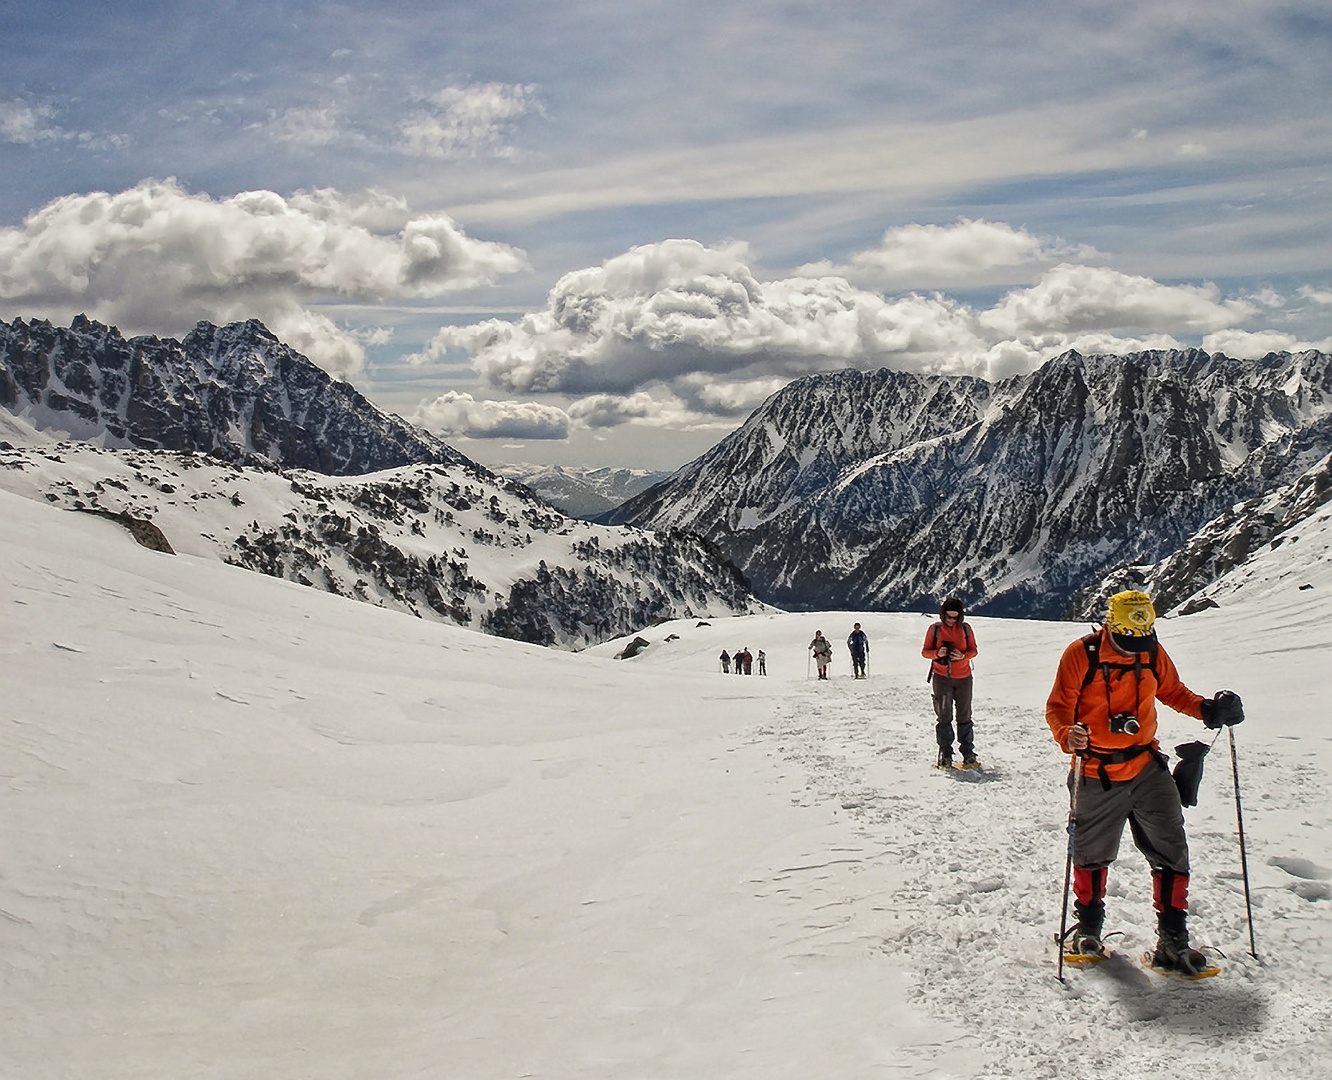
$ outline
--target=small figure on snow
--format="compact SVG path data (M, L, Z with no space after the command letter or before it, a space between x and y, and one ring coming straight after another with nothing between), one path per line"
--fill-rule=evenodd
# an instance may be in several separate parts
M974 726L972 718L973 678L971 661L978 653L975 637L970 625L966 623L964 607L960 599L951 595L940 606L940 619L927 630L921 654L931 660L929 678L936 721L936 738L939 749L938 764L939 768L951 768L953 763L954 716L956 720L956 738L962 754L962 768L973 768L979 765L974 749Z
M832 656L832 647L830 641L823 636L821 630L816 630L815 636L808 647L812 653L815 664L818 670L818 678L825 681L828 677L827 668Z
M1216 729L1241 722L1245 717L1239 696L1225 689L1206 700L1183 684L1173 662L1156 640L1154 607L1148 594L1133 589L1110 596L1104 627L1065 647L1046 707L1046 718L1056 742L1081 765L1068 778L1071 790L1081 774L1074 796L1072 867L1077 922L1067 937L1066 953L1103 956L1102 935L1108 866L1116 859L1124 825L1130 823L1132 838L1151 866L1159 939L1150 960L1154 967L1192 977L1208 971L1206 957L1190 945L1187 923L1189 858L1180 794L1157 740L1156 699L1176 711L1202 720L1206 727Z
M753 656L746 646L741 654L741 658L743 662L743 673L746 675L752 675L752 670Z
M852 631L847 640L847 644L850 652L854 678L866 678L866 664L869 648L869 641L859 622L856 622Z
M757 654L758 674L762 676L767 676L766 665L766 654L764 650L760 649Z
M730 666L731 658L729 653L724 648L720 655L720 661L722 673L730 674Z

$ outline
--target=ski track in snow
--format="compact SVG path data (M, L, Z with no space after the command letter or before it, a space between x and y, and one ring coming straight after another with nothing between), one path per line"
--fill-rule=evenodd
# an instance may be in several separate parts
M934 723L924 679L809 682L778 703L773 720L748 734L798 774L800 806L829 805L846 819L864 846L829 856L826 862L887 863L881 894L828 898L828 909L847 904L841 926L873 913L885 925L878 948L914 974L913 1003L954 1031L953 1048L985 1063L975 1075L994 1078L1175 1077L1206 1069L1231 1079L1318 1076L1332 1046L1332 1000L1326 990L1332 969L1326 910L1316 902L1332 896L1326 870L1290 849L1270 849L1259 821L1266 808L1294 803L1295 820L1318 833L1332 828L1332 802L1318 769L1263 750L1239 749L1249 868L1259 960L1250 957L1228 745L1222 737L1207 760L1202 807L1186 810L1192 861L1191 928L1195 944L1224 953L1222 977L1193 984L1169 980L1145 971L1135 960L1156 938L1149 869L1126 833L1110 877L1107 930L1119 930L1117 958L1094 971L1065 970L1065 984L1056 979L1055 935L1062 896L1068 806L1062 763L1040 712L985 700L979 678L975 711L977 752L986 768L978 773L935 771ZM838 927L833 915L826 925L810 927L812 937ZM1267 833L1290 846L1290 833L1276 826Z

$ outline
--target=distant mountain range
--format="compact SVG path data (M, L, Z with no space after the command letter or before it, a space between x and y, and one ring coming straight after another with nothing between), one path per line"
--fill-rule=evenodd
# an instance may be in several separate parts
M346 596L539 644L578 648L629 633L661 619L731 615L761 609L742 577L707 541L675 529L653 532L574 521L514 481L495 476L437 438L375 408L368 400L280 342L256 321L219 328L203 322L182 341L123 337L114 329L80 318L67 328L20 320L0 326L0 487L71 510L96 512L155 524L175 551L216 558Z
M600 519L655 529L680 527L710 538L746 574L760 597L788 608L933 609L941 597L956 592L977 612L1056 619L1091 614L1114 576L1160 581L1179 603L1240 536L1271 535L1288 484L1318 501L1327 496L1325 456L1332 450L1332 357L1325 353L1273 354L1255 363L1184 349L1092 358L1071 351L1027 375L992 384L975 379L888 371L839 373L799 379L770 398L735 432L672 476ZM1157 575L1151 565L1174 555L1176 570Z
M1108 592L1136 583L1152 589L1163 612L1182 604L1264 545L1274 545L1332 494L1332 355L1314 351L1241 361L1196 350L1142 352L1123 357L1063 355L1030 374L995 383L964 377L852 371L797 380L765 402L742 426L694 462L634 495L653 475L633 470L512 466L502 479L332 378L253 321L219 328L203 322L184 340L123 337L114 329L79 317L66 329L17 319L0 330L0 439L0 485L61 506L153 518L176 547L390 606L534 642L575 648L627 632L655 619L741 613L763 601L800 609L933 610L942 596L957 593L978 613L1054 618L1094 617ZM575 519L628 494L595 525Z
M639 493L670 476L669 472L613 467L543 465L514 463L493 466L494 472L524 484L547 502L573 517L590 520L607 513Z

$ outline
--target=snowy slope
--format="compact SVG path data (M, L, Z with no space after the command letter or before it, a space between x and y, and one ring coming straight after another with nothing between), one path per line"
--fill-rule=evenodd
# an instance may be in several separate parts
M178 552L207 556L371 603L539 644L579 648L660 619L762 610L739 575L696 537L594 525L568 518L516 485L467 462L409 466L364 476L340 477L253 463L244 466L202 454L103 449L87 443L55 442L11 416L0 429L0 488L66 508L128 514L156 525Z
M182 554L172 557L138 548L116 524L0 492L0 645L7 685L0 725L0 920L5 1074L25 1078L526 1077L1000 1077L1321 1078L1332 1047L1328 903L1332 890L1332 740L1315 721L1329 693L1332 522L1321 513L1217 585L1218 609L1162 622L1162 638L1197 690L1234 686L1249 706L1237 739L1261 961L1249 958L1226 744L1209 759L1200 806L1188 812L1194 862L1194 936L1227 954L1225 977L1189 987L1134 971L1072 973L1066 987L1055 981L1052 940L1063 866L1066 765L1046 732L1041 710L1058 652L1077 626L978 618L977 744L990 769L972 780L934 773L920 642L929 621L916 615L831 613L682 621L642 631L652 645L634 661L612 661L617 642L572 655L475 634ZM1151 918L1147 868L1127 846L1111 880L1110 918L1128 950L1146 944ZM840 651L829 684L806 680L806 644L817 627L840 643L856 617L871 634L870 679L852 682ZM739 645L768 651L769 678L720 675L714 657ZM1165 742L1199 736L1195 721L1166 717Z

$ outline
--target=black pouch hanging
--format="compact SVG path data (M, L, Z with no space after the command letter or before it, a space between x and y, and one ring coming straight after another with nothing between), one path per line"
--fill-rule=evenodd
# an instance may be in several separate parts
M1187 807L1196 806L1203 772L1204 759L1210 748L1209 744L1199 741L1176 745L1175 751L1180 760L1175 765L1172 775L1178 789L1182 806Z

